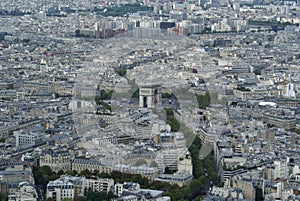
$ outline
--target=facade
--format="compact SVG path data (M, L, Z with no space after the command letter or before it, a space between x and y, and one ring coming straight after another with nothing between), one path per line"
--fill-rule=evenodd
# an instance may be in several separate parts
M159 104L161 97L161 86L159 85L145 85L141 87L140 86L139 93L139 107L142 108L154 108L155 106L155 105Z
M163 152L159 153L158 154L155 160L156 164L158 165L158 169L159 173L164 173L166 170L167 169L171 171L177 171L178 169L178 157L179 159L178 152L175 150L164 150Z
M284 94L282 94L286 97L291 98L295 98L296 96L296 91L293 83L288 83L283 87L285 87Z
M114 190L114 194L119 197L122 195L123 191L123 184L117 183L116 185L115 183Z
M22 165L13 165L15 166L7 167L4 171L0 171L0 192L4 195L11 195L15 198L17 196L13 196L16 192L20 191L20 186L18 185L25 182L29 184L34 184L34 180L31 168L27 168Z
M170 184L176 184L180 186L182 186L191 182L194 176L188 173L182 172L177 172L173 174L160 174L155 180L163 182L168 182Z
M26 181L34 183L33 182L33 177L31 173L32 172L24 171L0 171L0 180L4 182L11 183L9 182L16 183Z
M158 176L158 169L156 167L138 166L131 166L122 164L118 164L114 166L114 170L131 174L140 174L140 175L149 179L152 180Z
M251 99L256 99L261 98L265 95L266 95L267 92L265 91L247 91L233 90L234 94L237 98L239 98L243 101L245 101Z
M286 179L288 175L289 171L288 166L288 160L284 159L286 160L274 161L275 168L274 169L273 178L274 180L278 178Z
M247 170L246 170L242 168L243 169L229 170L221 170L221 179L222 181L226 181L226 180L231 178L235 175L237 175L242 174L247 172Z
M102 178L98 178L100 179L86 179L85 188L90 189L91 189L96 192L100 192L102 191L109 192L114 185L114 180L112 179Z
M64 181L68 181L72 183L74 188L74 196L84 196L85 184L86 180L85 177L79 177L73 176L63 175L59 178L62 179Z
M178 164L178 172L182 172L189 173L191 175L193 175L193 167L191 159L191 156L188 150L183 156L179 157Z
M60 201L64 199L65 198L73 199L75 195L75 192L73 183L68 180L60 179L58 179L54 181L50 181L47 185L46 197L48 198L52 198L56 201Z
M223 198L227 198L229 197L237 199L243 199L243 197L244 197L242 192L241 189L233 188L225 188L215 187L215 186L211 189L210 194L210 195L215 196L221 197Z
M255 200L255 189L252 183L237 179L233 179L235 180L231 180L231 187L236 188L237 188L241 189L244 196L244 199Z
M204 144L208 144L213 145L216 140L218 135L216 134L218 133L211 132L203 128L199 128L198 130L198 134L201 140Z
M253 111L253 116L255 119L262 120L262 121L267 123L271 125L274 125L278 127L287 129L288 130L292 130L295 128L296 124L296 118L293 116L284 116L283 114L279 115L264 113L258 112L260 111L255 111L254 113Z
M26 182L33 183L34 185L34 180L31 168L27 168L22 165L16 165L13 167L9 167L4 170L5 171L0 171L0 181L12 182L16 183L23 182L28 181Z
M71 169L76 171L80 173L82 171L86 169L92 172L96 170L100 170L98 171L101 172L110 173L112 170L112 168L107 166L104 166L101 162L96 160L92 158L74 158L71 162Z
M22 130L20 130L15 132L16 136L16 147L23 146L35 146L33 145L39 144L43 142L43 133L26 133Z
M21 182L18 187L18 190L13 194L8 195L8 201L36 201L38 200L38 196L35 188L34 187L34 186L27 182Z
M58 172L59 170L68 171L66 170L71 170L71 164L70 153L65 149L50 149L52 150L48 150L41 154L40 159L40 166L48 166L50 167L52 171Z
M123 183L119 183L115 184L114 189L114 194L118 197L117 200L125 201L146 200L153 200L166 201L170 200L170 198L166 196L164 197L162 197L163 191L158 190L142 189L141 189L139 183L125 182Z

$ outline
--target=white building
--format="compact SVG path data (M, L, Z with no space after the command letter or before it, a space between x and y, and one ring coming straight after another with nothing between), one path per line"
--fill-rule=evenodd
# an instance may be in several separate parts
M284 86L285 87L284 96L290 98L294 98L296 97L296 93L294 89L294 85L293 83L289 83Z
M295 165L292 170L292 174L300 174L300 170L299 165Z
M114 166L114 170L131 174L140 174L142 176L147 178L151 180L152 179L156 178L158 175L158 169L155 167L149 167L144 165L140 166L133 166L121 164L117 164Z
M210 190L210 194L214 196L218 196L224 198L242 199L244 199L244 196L241 190L242 189L234 188L229 188L215 187L215 186Z
M123 191L123 184L117 183L114 187L114 194L119 197L122 195Z
M19 130L14 132L16 139L16 147L30 145L28 146L32 146L42 142L43 140L43 133L27 133L23 130Z
M166 168L171 171L177 171L178 169L178 163L179 155L178 150L174 149L168 149L170 150L165 150L157 154L155 161L157 164L158 165L158 169L159 173L163 173L165 172Z
M74 196L84 196L84 192L85 188L86 178L84 177L80 177L65 175L63 175L59 178L65 181L68 181L72 183L74 187Z
M112 179L105 178L101 178L99 179L86 179L85 188L88 189L92 189L94 191L100 192L102 191L109 192L114 185L114 180Z
M273 179L275 180L277 178L287 178L288 174L288 160L286 159L287 160L274 161L275 168L274 171Z
M47 185L47 189L46 196L47 198L51 197L52 198L56 201L60 201L65 198L73 199L75 195L74 187L73 183L68 180L60 179L58 179L54 181L50 181Z

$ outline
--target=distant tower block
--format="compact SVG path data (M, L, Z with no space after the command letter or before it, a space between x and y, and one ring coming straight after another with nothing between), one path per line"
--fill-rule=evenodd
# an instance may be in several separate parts
M141 86L139 90L139 107L142 108L154 108L155 106L160 104L161 94L161 85L143 85L145 86Z

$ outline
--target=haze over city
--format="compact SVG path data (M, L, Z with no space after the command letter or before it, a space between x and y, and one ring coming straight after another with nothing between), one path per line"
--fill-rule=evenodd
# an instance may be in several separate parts
M300 0L110 0L43 0L0 0L0 201L99 201L103 200L120 201L223 201L251 201L300 200Z

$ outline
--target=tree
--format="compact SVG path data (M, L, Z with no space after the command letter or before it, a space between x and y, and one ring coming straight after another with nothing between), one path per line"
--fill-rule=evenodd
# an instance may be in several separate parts
M110 200L114 198L115 198L115 196L112 192L108 192L108 193L103 191L101 192L95 192L90 189L89 189L87 190L86 190L84 194L86 198L87 201L99 201Z
M202 163L199 159L195 159L193 163L193 174L195 178L198 178L202 175L204 175L204 170L202 164Z
M255 195L255 201L263 201L264 200L263 197L263 192L261 188L255 187L255 193L256 197Z
M180 124L176 118L172 116L167 116L167 121L165 122L171 126L171 131L174 132L178 132L180 128Z
M49 175L51 175L52 171L50 167L51 166L42 166L37 170L44 174Z
M79 196L75 196L73 200L74 201L84 201L84 197Z
M110 100L112 96L113 92L113 90L111 90L107 92L104 90L100 90L100 96L96 96L95 99L96 103L99 104L99 102L100 102L104 100Z
M236 88L238 89L236 90L242 91L246 91L244 92L251 91L250 89L242 86L240 86Z
M52 171L50 167L48 166L43 166L39 167L33 167L33 174L35 181L35 182L37 185L41 185L45 188L49 181L53 180L58 179L60 175L59 175Z
M150 165L150 167L158 167L158 164L154 161L152 161Z
M122 70L117 71L118 75L121 76L125 76L126 74L126 69L122 69Z
M200 191L204 184L203 183L201 180L202 179L194 179L190 184L190 188L193 195L196 196L200 194Z
M197 196L194 200L195 201L201 201L201 199L202 201L201 196Z
M197 135L194 139L193 144L194 145L199 149L200 149L202 144L201 140Z
M174 194L174 196L176 200L180 200L184 199L184 195L182 191L176 191Z
M0 201L5 201L6 199L6 198L0 191Z
M174 117L174 113L172 108L165 108L166 113L167 117L166 123L170 125L171 127L171 131L174 132L178 132L180 128L180 122Z
M166 114L168 116L174 116L174 113L172 108L165 108Z
M91 173L96 176L99 175L99 171L100 170L96 169Z
M200 138L197 136L196 136L192 144L189 148L189 151L191 155L193 167L193 174L195 178L199 178L202 175L204 175L204 170L202 164L202 163L199 158L199 151L202 145Z
M177 99L176 96L172 93L162 93L162 98L173 99Z
M203 95L197 95L196 98L197 98L198 106L199 108L204 109L209 105L211 104L211 98L209 92L207 92Z
M117 171L112 171L110 175L112 179L113 178L114 179L121 178L122 174L121 172Z
M61 175L65 174L63 170L59 170L57 174L60 175Z
M99 177L104 178L111 178L110 174L109 173L101 172L100 174L99 172Z
M73 176L76 176L78 174L76 170L68 170L68 172L67 170L65 174Z
M62 201L72 201L72 199L68 198L63 198Z
M131 97L133 99L138 99L139 97L139 89L138 89L134 91Z
M82 176L89 177L93 174L87 169L84 170L79 173L79 176Z
M167 192L163 192L163 196L168 196L172 198L172 194L173 193ZM174 199L172 199L172 200L173 200Z

